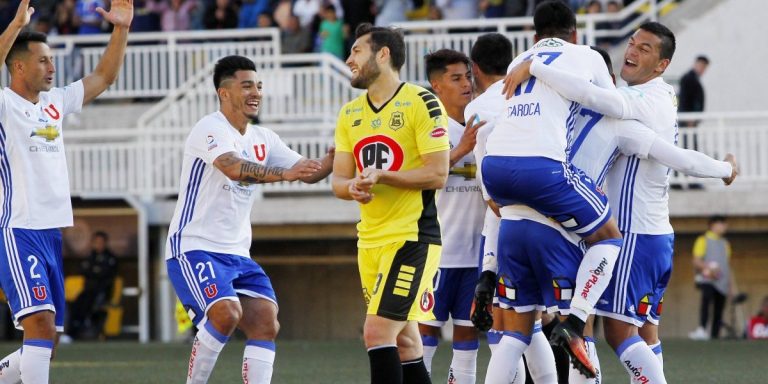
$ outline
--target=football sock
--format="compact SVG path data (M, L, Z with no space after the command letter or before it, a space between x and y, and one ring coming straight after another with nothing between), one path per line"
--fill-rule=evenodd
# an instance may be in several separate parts
M460 342L453 342L453 355L450 367L448 379L448 383L465 384L474 384L476 380L476 361L479 344L477 340L472 341ZM450 381L452 376L455 381Z
M23 343L20 360L20 377L22 382L26 384L48 384L49 380L49 373L52 351L55 343L51 340L39 339L26 339Z
M198 330L197 334L194 341L190 358L187 380L187 384L207 383L214 367L219 354L221 352L229 338L216 330L210 322L206 322L204 326Z
M489 349L490 349L492 354L494 353L503 335L503 332L498 330L492 329L490 329L487 333L487 338Z
M431 384L431 380L425 366L422 358L419 358L402 362L402 384Z
M435 355L438 344L438 337L422 335L423 351L423 358L424 364L429 374L431 375L431 366L434 355Z
M273 367L275 356L275 342L266 340L247 340L243 358L242 371L242 377L245 384L269 384L271 380L273 371Z
M633 383L642 383L667 384L658 360L651 349L640 336L635 335L627 339L616 349L616 353L619 357L621 363L628 373Z
M584 322L586 322L588 314L592 313L597 302L610 281L612 276L615 263L622 245L622 239L608 239L593 244L586 252L580 264L577 274L575 286L574 296L571 302L571 314L576 316Z
M541 321L537 321L535 324L530 344L524 353L531 377L536 384L557 384L557 375L553 351L548 340L542 332L541 325Z
M13 352L1 360L0 361L0 384L16 384L21 383L20 363L21 359L21 349L20 349Z
M531 341L531 337L523 335L517 332L505 332L495 351L492 355L489 363L485 381L486 384L509 384L515 376L519 364L509 363L521 360L523 353Z
M661 341L659 341L656 343L648 346L651 348L651 349L655 354L661 366L661 367L663 371L663 359Z
M596 377L591 379L587 378L581 374L576 369L569 365L570 369L568 377L568 384L601 384L602 382L600 366L594 339L588 336L585 336L586 349L589 355L589 358L596 370Z
M403 368L401 365L396 345L383 345L368 349L368 353L371 371L371 384L399 384L403 383Z

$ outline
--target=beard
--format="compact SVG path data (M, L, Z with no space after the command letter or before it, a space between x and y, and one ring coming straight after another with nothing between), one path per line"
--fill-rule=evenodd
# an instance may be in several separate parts
M351 86L358 89L367 89L379 76L381 72L377 65L374 57L372 56L365 64L364 66L359 69L358 77L351 79Z

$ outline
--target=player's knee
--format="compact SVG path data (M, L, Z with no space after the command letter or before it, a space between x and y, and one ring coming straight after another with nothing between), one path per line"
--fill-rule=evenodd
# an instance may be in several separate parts
M56 336L56 330L53 312L41 311L30 315L22 320L21 323L25 331L25 338L36 339L55 340Z
M242 310L240 306L233 302L225 302L223 301L218 303L209 311L208 316L209 319L218 331L228 335L232 333L239 323L242 316Z
M280 329L280 325L279 321L275 318L270 321L265 321L262 331L263 335L265 339L272 339L272 340L276 339Z
M387 333L384 329L366 324L364 327L363 337L367 348L371 348L383 345L390 345L395 343L395 337L388 332Z

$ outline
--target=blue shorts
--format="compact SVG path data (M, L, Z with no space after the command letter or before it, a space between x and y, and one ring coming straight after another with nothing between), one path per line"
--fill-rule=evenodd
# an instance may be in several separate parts
M470 312L473 299L475 286L477 282L479 273L477 268L472 267L470 268L439 268L434 280L434 287L435 305L433 309L435 320L420 322L424 324L440 327L451 317L455 325L472 327L473 325L470 319Z
M517 312L527 312L555 307L569 308L569 304L573 294L573 288L576 274L583 255L581 248L568 240L557 230L546 225L530 220L515 220L503 219L500 226L498 252L499 269L497 290L500 306L505 309L513 308ZM559 287L553 287L557 283Z
M524 157L486 156L482 163L483 182L491 198L500 205L524 204L557 221L567 230L586 237L598 230L611 216L606 196L582 171L572 165L541 157Z
M674 238L674 234L660 235L645 235L630 233L623 233L624 238L622 248L617 261L613 278L604 292L596 307L598 315L614 318L641 327L647 320L657 325L661 315L663 296L671 275Z
M190 251L166 260L169 277L181 302L184 306L192 322L196 325L206 318L206 314L211 305L222 300L239 301L238 295L267 299L277 305L276 297L270 281L261 267L251 259L237 255L225 254L203 251Z
M58 332L63 332L65 315L65 296L62 269L62 235L59 229L34 230L13 228L2 228L3 233L2 242L2 250L4 254L0 263L0 284L7 298L13 314L14 325L21 330L19 321L26 316L38 312L47 310L55 313L55 325Z

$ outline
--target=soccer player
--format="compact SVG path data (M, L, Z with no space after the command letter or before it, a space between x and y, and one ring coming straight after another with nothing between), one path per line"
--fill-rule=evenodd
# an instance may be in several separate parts
M492 199L500 205L524 204L557 221L566 229L583 237L589 246L575 283L575 290L584 293L573 298L569 317L552 331L551 342L567 350L577 368L589 377L594 377L595 372L587 356L582 337L585 321L611 277L612 267L621 246L621 235L611 215L607 200L588 178L582 176L578 170L567 163L568 141L580 106L562 97L550 87L532 80L516 91L519 96L506 102L505 109L488 138L487 155L482 164L483 181ZM537 7L534 16L536 45L513 60L513 65L534 56L543 58L546 64L571 70L580 78L604 86L611 85L611 80L599 55L587 47L576 45L576 21L572 10L560 1L546 1ZM589 272L605 262L608 267L603 275L593 279ZM515 346L523 350L528 346L523 340ZM500 243L508 240L500 236ZM529 238L534 243L539 239Z
M661 77L670 62L675 49L675 38L671 31L659 23L649 22L640 26L630 39L624 57L621 75L629 86L618 90L595 87L563 71L553 70L537 62L525 63L511 71L507 80L513 85L531 74L550 85L563 95L607 116L636 119L653 130L660 137L647 146L649 160L640 155L620 156L607 175L611 201L619 207L617 214L621 229L625 236L625 245L619 258L617 269L617 280L612 282L600 300L597 312L605 317L605 332L607 341L614 349L633 380L649 380L653 382L664 382L662 353L657 328L662 306L663 294L671 274L673 233L669 220L668 201L668 167L674 164L649 161L658 158L651 153L667 153L677 137L676 102L674 91ZM725 162L710 163L706 156L697 154L687 160L675 158L676 168L697 176L721 177L727 186L734 180L738 172L734 156L726 155Z
M372 383L429 383L430 379L423 361L423 350L417 322L433 319L434 296L432 280L438 268L441 248L440 227L437 218L436 191L444 186L449 172L449 145L447 116L439 100L427 90L400 80L399 71L405 61L405 46L402 34L392 29L362 24L356 30L356 40L346 62L352 72L351 86L368 91L341 108L335 136L336 148L333 177L333 193L341 199L354 200L361 204L361 220L358 226L358 263L367 311L364 327L364 339L370 362Z
M199 329L193 344L186 383L206 383L219 355L235 328L239 328L247 337L242 366L242 376L245 383L270 383L275 355L275 339L279 328L276 297L269 279L259 265L250 258L251 232L250 214L257 192L257 184L299 180L309 183L317 182L329 174L332 166L332 151L320 161L306 159L286 146L274 132L251 123L257 117L262 99L262 83L251 60L241 56L226 56L217 62L214 69L213 81L219 100L220 110L204 117L193 127L186 142L182 167L179 197L171 223L166 246L166 263L170 279L191 320Z
M506 37L497 33L489 33L479 37L473 45L471 53L473 73L478 95L466 108L464 115L468 121L476 117L489 123L479 129L477 143L474 150L475 159L481 161L485 154L486 139L493 128L495 120L504 108L504 97L501 92L503 85L502 81L512 58L512 45ZM489 330L491 316L486 311L492 299L497 282L496 278L497 264L496 260L500 219L498 215L498 208L494 207L481 183L481 189L485 200L490 203L486 211L482 233L484 238L481 282L476 286L482 291L475 294L474 320L481 330L488 330L489 345L493 352L502 337L504 325L501 310L496 304L493 308L492 326ZM532 379L536 382L545 382L548 378L557 377L552 362L552 350L542 332L542 328L539 324L534 330L531 345L526 349L525 354ZM518 358L519 366L512 383L525 383L525 371L522 360ZM478 169L478 178L483 177ZM441 215L441 222L445 221Z
M476 378L476 361L478 346L478 333L469 318L475 284L477 279L481 240L481 233L486 206L475 178L476 164L472 151L475 146L477 132L485 123L470 117L465 125L464 109L472 97L472 79L467 55L454 50L442 49L425 56L427 75L433 90L448 114L448 134L451 146L449 175L445 186L437 195L437 206L442 232L442 251L439 269L434 281L435 306L433 310L436 320L420 322L419 327L424 347L424 362L427 369L431 373L431 362L437 348L440 329L451 316L453 320L453 355L448 375L448 382L457 384L474 383Z
M45 34L20 31L27 26L34 11L27 0L22 0L13 19L0 37L0 60L7 65L10 75L10 86L0 91L0 178L3 193L0 220L3 232L0 268L0 285L8 298L15 324L24 331L23 347L0 361L2 382L47 383L57 332L63 332L65 303L62 270L62 236L59 228L72 226L73 222L68 175L62 135L62 123L65 115L79 112L83 105L93 100L115 81L124 56L133 10L132 1L114 0L109 12L97 7L97 12L115 27L108 45L96 69L82 79L62 88L53 88L54 62Z

